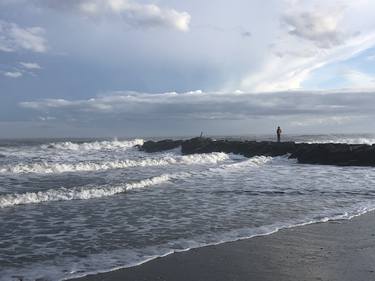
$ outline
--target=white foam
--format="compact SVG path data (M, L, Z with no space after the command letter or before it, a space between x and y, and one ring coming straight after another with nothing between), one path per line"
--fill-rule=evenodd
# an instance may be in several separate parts
M316 223L340 220L347 220L373 210L374 208L365 209L361 208L360 210L353 210L349 213L346 212L341 214L324 217L320 219L312 219L310 216L300 220L290 220L271 224L267 224L257 227L235 229L231 231L220 233L214 235L204 234L190 238L182 238L170 241L161 245L130 249L129 248L110 251L104 253L90 254L82 258L75 257L74 259L69 257L63 258L53 262L48 261L32 264L26 267L17 269L17 274L12 270L3 270L0 280L11 280L16 276L22 276L24 280L35 280L39 278L49 280L68 280L94 274L102 273L137 266L160 257L164 257L177 252L183 252L203 247L210 246L257 237L271 235L283 229L287 229L304 226Z
M222 166L215 168L210 169L212 170L235 170L252 167L260 167L266 164L275 159L274 157L262 156L255 156L246 160L234 163L222 165Z
M215 164L229 159L230 155L223 153L211 153L207 154L199 154L183 156L167 156L157 159L150 158L141 160L126 160L106 161L98 163L96 162L62 163L51 163L45 162L29 164L21 164L4 166L0 168L0 173L9 173L16 174L27 173L50 174L69 172L78 172L101 171L113 169L122 169L132 167L167 166L165 165L182 164L186 165L203 164Z
M131 190L142 188L166 182L172 179L181 179L186 178L210 171L225 171L228 169L237 168L240 166L248 167L249 165L257 167L273 159L272 157L258 156L260 157L254 157L240 163L228 164L223 165L217 168L209 168L208 170L199 172L184 172L172 174L166 174L137 182L130 183L114 186L109 185L97 186L89 186L70 188L50 189L46 191L19 193L8 194L0 196L0 208L8 207L17 205L38 203L54 201L84 200L111 196ZM206 154L212 161L217 161L217 159L227 159L228 155L224 153L216 153L218 157L213 157L215 154ZM182 156L183 161L192 161L192 159L198 159L199 162L205 154L201 154L201 155Z
M259 227L237 229L222 233L218 233L212 236L206 235L197 236L192 239L180 239L166 243L167 244L156 246L150 246L141 250L142 255L136 250L131 251L130 249L113 251L105 256L102 254L91 255L80 262L76 263L79 268L84 268L90 259L91 268L96 268L92 265L100 265L94 270L90 270L83 273L70 272L72 274L59 280L68 280L72 278L78 278L94 274L109 272L117 270L141 265L154 259L167 256L174 253L183 252L203 247L219 245L225 243L249 239L256 237L271 235L281 230L305 226L317 223L341 220L348 220L374 210L373 206L372 208L362 208L359 210L352 210L350 214L347 212L340 214L324 217L320 219L314 219L307 217L303 220L284 222L277 222L273 224L259 226ZM122 261L122 265L112 266L108 264L103 264L103 260L112 262L117 261Z
M51 143L47 145L42 145L42 149L48 149L71 150L75 151L82 150L86 151L91 150L105 150L124 149L133 147L137 145L143 145L144 141L143 139L138 139L122 141L116 139L112 141L100 141L80 143L69 142L63 142Z
M200 154L186 155L181 157L181 162L185 163L186 164L209 164L207 163L214 164L227 160L230 158L232 159L234 158L230 155L222 152L212 152L214 153Z
M375 144L375 139L373 138L337 138L331 139L328 138L324 139L320 139L305 141L299 141L295 143L302 143L302 142L311 144L320 143L336 143L355 144L366 144L370 145Z
M88 186L84 187L51 189L45 191L9 194L0 196L0 206L1 208L24 204L29 204L56 201L83 200L112 196L116 194L123 193L130 190L143 188L163 183L174 177L178 177L178 175L172 175L164 174L164 175L142 180L141 181L114 186L109 185L99 186Z
M24 280L35 280L39 278L49 280L68 280L94 274L108 272L140 265L157 258L164 257L177 252L183 252L203 247L210 246L257 237L271 235L283 229L287 229L304 226L316 223L340 220L347 220L373 210L375 208L371 208L364 210L353 210L349 213L346 212L341 214L324 217L320 219L312 219L310 216L300 220L290 220L271 224L267 224L257 227L235 229L231 231L220 233L214 235L204 234L190 238L182 238L159 245L155 246L148 246L138 249L137 248L131 249L128 248L110 251L104 253L90 254L82 258L75 257L73 260L70 257L59 259L53 262L48 261L32 264L26 267L17 269L17 274L12 270L6 270L2 271L3 276L0 276L0 280L11 280L16 276L22 276Z

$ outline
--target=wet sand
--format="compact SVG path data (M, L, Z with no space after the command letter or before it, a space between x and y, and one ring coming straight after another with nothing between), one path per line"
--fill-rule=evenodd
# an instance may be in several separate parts
M156 259L135 267L118 270L112 272L87 276L76 280L95 281L99 280L134 281L155 281L159 280L168 281L287 281L293 280L298 281L322 280L333 281L366 281L375 280L375 211L349 220L344 220L315 224L282 230L274 234L233 242L229 242L214 246L210 246L179 253L175 253L165 257Z

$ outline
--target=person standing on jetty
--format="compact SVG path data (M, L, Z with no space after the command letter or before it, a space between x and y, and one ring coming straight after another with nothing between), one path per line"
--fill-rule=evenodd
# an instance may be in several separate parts
M277 135L277 142L280 142L281 140L281 135L282 131L280 127L281 126L278 126L276 131Z

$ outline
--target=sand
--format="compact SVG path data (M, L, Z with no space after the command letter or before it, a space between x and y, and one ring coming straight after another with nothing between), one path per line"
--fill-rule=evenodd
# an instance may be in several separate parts
M282 230L274 234L190 250L186 252L175 253L168 256L156 259L135 267L118 270L112 272L87 276L76 280L94 281L98 280L139 281L143 280L184 281L247 281L251 280L258 281L308 281L312 280L347 281L368 281L375 280L375 213L371 212L353 219L314 224Z

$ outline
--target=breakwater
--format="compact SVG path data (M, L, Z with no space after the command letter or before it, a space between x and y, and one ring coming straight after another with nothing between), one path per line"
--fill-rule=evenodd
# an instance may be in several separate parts
M199 138L184 140L173 140L149 141L139 146L140 150L151 153L173 149L181 146L181 151L184 155L200 153L204 153L221 152L239 154L247 157L260 156L279 156L289 154L289 158L297 159L299 163L310 164L335 165L344 166L375 166L375 145L359 144L331 143L316 143L312 144L306 143L280 142L260 141L262 142L252 141L230 140L216 140L209 138Z

